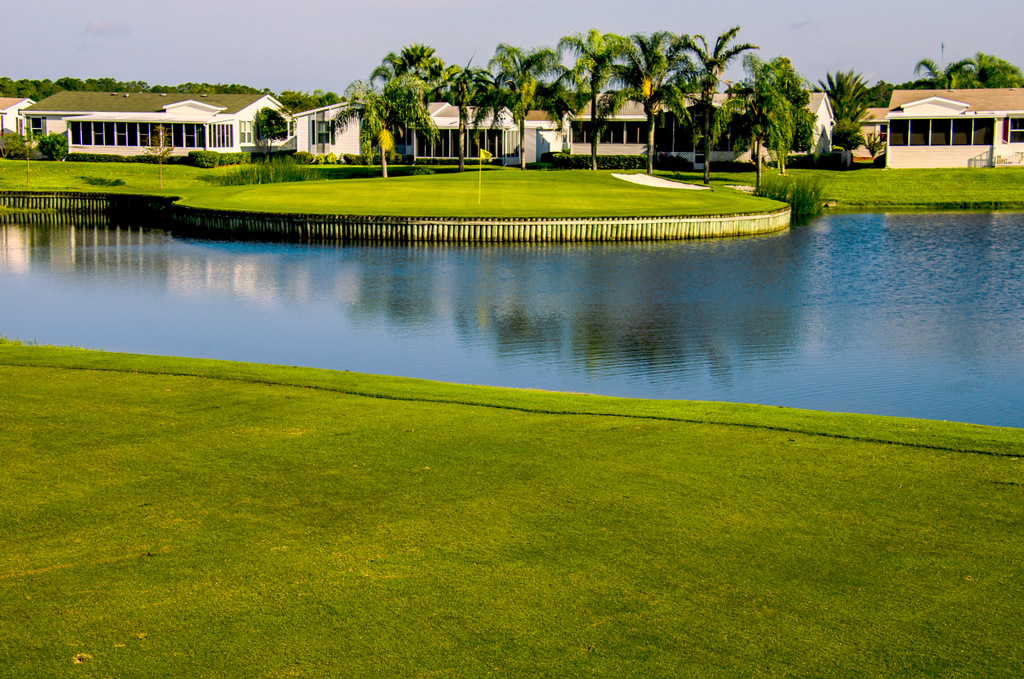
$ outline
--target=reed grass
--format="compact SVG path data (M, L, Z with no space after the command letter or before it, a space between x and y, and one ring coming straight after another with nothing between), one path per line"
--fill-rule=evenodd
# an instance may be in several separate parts
M824 183L820 176L805 174L790 176L784 176L772 174L767 174L762 177L761 185L756 190L754 195L780 201L790 204L793 219L804 219L815 216L821 212L824 204Z
M211 183L218 186L237 186L254 185L309 181L318 178L318 174L308 166L301 164L290 158L275 158L264 162L238 166L231 171L218 176L213 177Z

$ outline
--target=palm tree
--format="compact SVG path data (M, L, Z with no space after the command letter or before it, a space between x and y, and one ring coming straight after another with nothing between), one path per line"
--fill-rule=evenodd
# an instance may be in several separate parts
M860 122L866 113L868 108L870 93L866 83L861 75L856 73L852 69L846 72L827 73L826 82L818 81L817 89L827 94L830 103L837 121Z
M592 170L597 170L597 150L600 126L608 116L613 115L618 108L619 100L612 96L601 96L603 90L613 76L615 63L624 50L624 40L615 34L603 34L595 29L590 29L586 36L578 33L563 37L558 43L557 50L559 59L566 50L575 55L577 59L572 67L566 73L580 92L585 91L589 95L590 107L590 126Z
M914 75L924 74L918 82L927 85L932 89L955 89L972 88L978 85L974 65L970 59L964 59L949 64L941 69L932 59L923 59L915 66Z
M430 138L437 137L437 130L425 103L425 87L423 81L408 75L388 79L380 89L367 82L359 81L349 86L345 93L346 102L338 111L334 119L334 125L343 130L354 121L359 121L362 150L365 155L370 156L373 147L378 148L381 156L382 177L387 178L387 154L394 151L396 134L402 125L423 132Z
M765 144L772 146L774 140L784 135L787 128L792 126L792 113L790 104L778 84L775 70L771 62L765 62L753 54L746 54L743 59L744 67L748 76L739 86L738 93L744 104L744 121L754 145L756 164L756 187L760 188L762 175L762 149Z
M1024 87L1024 76L1020 68L998 57L979 52L969 59L979 86L985 88L1011 88Z
M748 43L737 45L729 45L741 29L738 25L718 36L713 50L709 50L707 43L703 35L696 35L685 44L685 49L693 53L696 69L695 84L697 88L697 110L703 117L704 185L710 185L710 165L712 141L712 119L716 114L714 99L718 86L727 67L744 52L760 49L756 46Z
M677 81L687 79L693 75L693 65L682 49L688 40L686 36L676 36L670 32L661 31L648 35L637 33L630 36L623 46L623 62L615 67L615 79L623 87L622 96L642 104L647 120L647 173L653 174L655 134L657 116L664 111L670 101L677 101L684 95Z
M489 73L483 69L474 68L467 64L465 68L453 65L447 68L444 73L443 81L448 101L459 109L459 128L457 142L457 150L459 162L459 172L465 172L465 158L467 123L470 113L470 108L482 103L482 98L490 83ZM478 108L478 114L474 116L475 121L480 119Z
M507 107L518 126L520 167L524 171L526 166L525 145L525 118L536 100L539 81L556 71L557 57L550 48L537 48L527 51L501 42L497 47L494 55L489 63L489 67L495 71L494 84L496 97L490 107L496 112L499 106Z
M444 62L435 56L434 48L418 43L403 47L400 53L389 52L383 59L381 64L371 73L371 81L375 83L384 83L398 76L410 76L420 79L430 88L436 88L445 70Z

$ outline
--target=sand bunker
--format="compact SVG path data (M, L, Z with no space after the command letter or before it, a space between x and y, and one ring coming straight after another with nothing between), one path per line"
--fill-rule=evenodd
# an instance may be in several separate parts
M644 174L627 174L611 173L613 177L633 183L659 188L681 189L688 190L705 190L710 187L688 184L669 180Z

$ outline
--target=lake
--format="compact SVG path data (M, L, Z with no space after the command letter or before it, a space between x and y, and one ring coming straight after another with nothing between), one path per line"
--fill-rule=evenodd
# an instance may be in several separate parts
M832 214L777 235L727 240L621 244L467 245L308 245L196 241L137 226L116 228L95 218L21 224L9 216L0 227L0 334L19 339L121 351L297 365L467 383L651 398L718 400L1024 427L1024 214L1020 213Z

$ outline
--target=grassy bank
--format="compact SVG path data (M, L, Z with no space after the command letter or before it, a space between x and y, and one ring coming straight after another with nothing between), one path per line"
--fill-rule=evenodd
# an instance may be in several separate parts
M1021 521L1024 431L724 404L644 401L470 387L317 370L4 345L0 347L0 460L4 491L0 496L0 666L11 676L611 676L1010 676L1024 663L1018 616L1024 596Z

